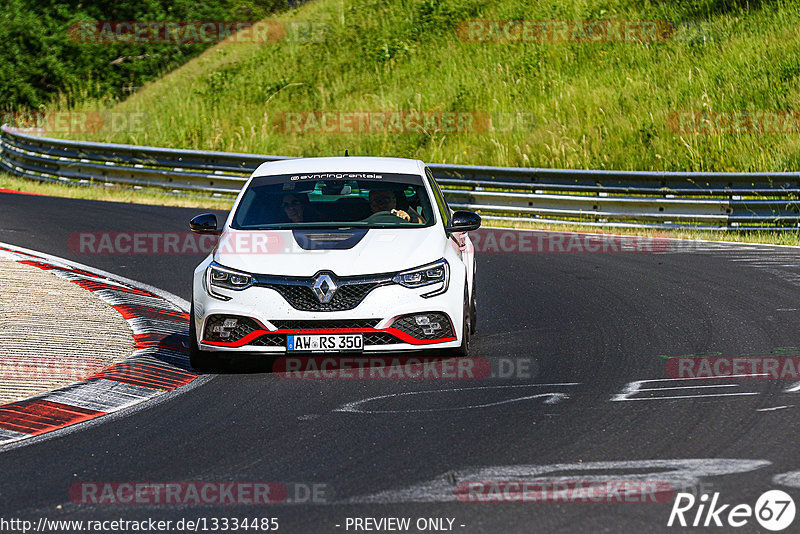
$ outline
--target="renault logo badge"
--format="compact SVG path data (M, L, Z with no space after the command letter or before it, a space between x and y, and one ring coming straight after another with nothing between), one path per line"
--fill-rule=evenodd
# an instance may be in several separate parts
M330 276L326 274L323 274L316 277L313 284L312 289L321 304L325 304L329 303L333 297L338 287L337 285Z

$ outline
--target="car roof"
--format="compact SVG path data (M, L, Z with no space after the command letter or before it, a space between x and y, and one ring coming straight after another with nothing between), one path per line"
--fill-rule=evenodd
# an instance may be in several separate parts
M260 165L253 174L254 177L294 173L339 172L378 172L408 174L421 174L425 165L419 160L385 157L360 157L322 157L290 159L272 162L266 162Z

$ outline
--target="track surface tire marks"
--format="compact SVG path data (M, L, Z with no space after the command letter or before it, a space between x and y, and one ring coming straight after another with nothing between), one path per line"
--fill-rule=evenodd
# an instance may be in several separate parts
M449 516L468 526L461 531L576 532L649 530L665 532L670 504L585 505L418 503L259 507L234 506L172 507L75 506L69 503L68 488L74 481L176 481L199 480L297 481L330 483L337 501L405 487L471 466L688 458L768 459L770 466L742 475L727 475L706 480L725 502L753 504L761 492L778 487L770 481L773 475L799 469L796 397L782 392L787 383L768 380L742 380L740 389L757 395L636 402L610 402L629 381L667 378L663 356L719 352L731 356L769 352L777 346L798 346L799 315L777 310L795 308L800 288L786 279L710 250L701 253L647 254L479 254L479 334L475 339L476 354L496 362L500 358L534 358L538 372L534 379L459 381L344 380L340 381L283 380L264 372L226 374L172 401L79 432L0 454L3 516L54 514L56 505L64 505L59 517L94 519L201 516L268 515L279 516L284 532L331 531L348 516ZM201 256L74 256L65 248L68 235L76 231L183 231L190 216L202 211L6 195L0 195L0 207L15 227L0 229L0 239L66 257L161 287L188 299L191 273ZM414 391L532 383L578 382L564 402L546 406L533 400L483 409L385 415L335 412L336 407L365 398ZM497 402L505 397L504 389L444 393L453 405ZM391 409L419 409L419 395L386 400ZM780 405L791 407L775 411L755 411ZM799 502L799 492L780 486ZM34 485L29 482L34 473L44 473ZM47 212L47 222L33 216Z

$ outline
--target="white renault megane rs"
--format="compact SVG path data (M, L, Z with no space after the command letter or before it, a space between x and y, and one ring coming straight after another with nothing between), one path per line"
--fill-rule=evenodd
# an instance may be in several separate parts
M425 349L467 355L475 321L475 270L474 249L467 233L480 227L481 217L468 211L451 211L429 169L421 161L395 158L340 157L297 159L261 164L242 189L221 229L212 213L196 216L189 225L193 232L219 234L217 247L194 271L190 334L190 351L193 365L201 367L245 353L249 354L404 351Z

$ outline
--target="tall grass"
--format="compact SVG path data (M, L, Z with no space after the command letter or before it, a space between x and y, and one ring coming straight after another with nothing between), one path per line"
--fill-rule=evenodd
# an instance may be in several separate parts
M707 171L797 171L800 167L800 134L702 134L674 132L667 124L671 113L681 110L800 110L800 12L793 1L682 0L526 0L315 0L279 16L280 22L306 21L324 29L325 41L294 39L262 44L225 43L214 47L181 68L146 86L113 109L120 113L143 113L147 117L138 131L102 131L76 138L172 147L302 156L351 154L401 156L446 163L571 168ZM671 38L658 42L576 43L480 43L463 41L455 33L459 22L473 19L574 20L581 19L666 20L676 28ZM274 125L281 112L325 110L430 110L483 112L506 121L502 127L470 133L431 131L414 133L286 134ZM518 113L527 120L508 121ZM83 102L75 107L99 104Z

